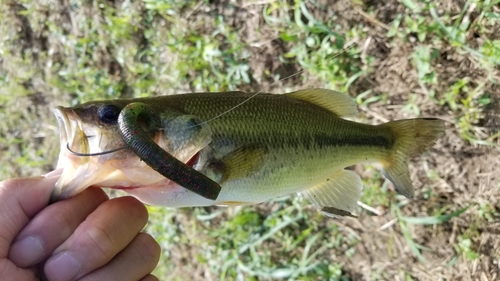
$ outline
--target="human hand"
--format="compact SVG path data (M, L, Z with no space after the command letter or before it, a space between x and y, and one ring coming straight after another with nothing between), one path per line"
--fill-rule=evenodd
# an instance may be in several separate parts
M158 262L161 248L150 235L140 232L147 221L148 215L145 206L133 197L122 197L109 200L106 194L99 188L90 188L75 197L48 205L51 193L61 171L54 171L45 176L10 180L0 182L0 275L2 280L48 280L52 281L71 280L159 280L150 274Z

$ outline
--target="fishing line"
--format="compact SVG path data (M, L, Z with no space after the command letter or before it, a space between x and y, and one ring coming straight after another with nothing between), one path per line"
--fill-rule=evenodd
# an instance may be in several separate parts
M278 80L274 82L263 88L246 99L235 106L209 119L195 125L188 127L189 128L196 127L206 123L208 123L224 115L225 115L241 106L249 101L259 94L263 93L263 91L271 87L305 72L306 70L303 69L293 74ZM337 57L345 53L352 48L359 45L359 41L345 48L340 52L331 56L320 63L316 64L316 66L320 66ZM403 16L405 16L417 9L421 7L425 3L421 3L410 9L407 13L403 13ZM380 24L376 19L372 19L367 17L365 12L361 11L360 14L364 15L367 19L369 21L375 22L375 24ZM392 25L398 18L396 17L397 18L392 21L385 25L387 26Z
M128 146L125 146L110 150L101 152L91 153L82 153L76 152L70 149L69 142L67 142L66 149L72 154L76 156L86 157L87 156L98 156L108 154L121 150L128 148Z

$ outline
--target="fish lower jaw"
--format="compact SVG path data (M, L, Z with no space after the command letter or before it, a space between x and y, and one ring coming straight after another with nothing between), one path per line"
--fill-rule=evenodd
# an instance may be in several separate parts
M105 187L109 187L117 189L133 188L137 188L146 184L150 184L166 179L153 170L131 169L130 168L118 169L109 165L100 165L97 163L89 162L84 165L76 166L69 164L65 166L62 174L59 180L56 184L53 194L58 200L72 197L78 194L90 186Z

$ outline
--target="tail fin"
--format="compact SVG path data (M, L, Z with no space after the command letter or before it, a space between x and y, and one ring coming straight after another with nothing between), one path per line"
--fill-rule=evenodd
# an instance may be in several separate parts
M388 127L394 136L395 142L388 158L382 162L384 176L390 180L394 184L397 191L408 198L414 197L414 192L409 174L408 163L409 159L422 153L429 149L435 142L439 138L444 134L444 121L436 118L419 118L417 119L399 120L380 125L382 127Z

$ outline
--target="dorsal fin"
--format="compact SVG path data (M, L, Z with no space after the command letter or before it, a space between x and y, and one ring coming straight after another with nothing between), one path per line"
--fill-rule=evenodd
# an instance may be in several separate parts
M287 94L289 96L293 98L302 100L316 105L324 108L332 112L339 117L350 117L354 116L357 112L357 106L355 102L346 94L336 91L325 89L307 89L294 92Z

